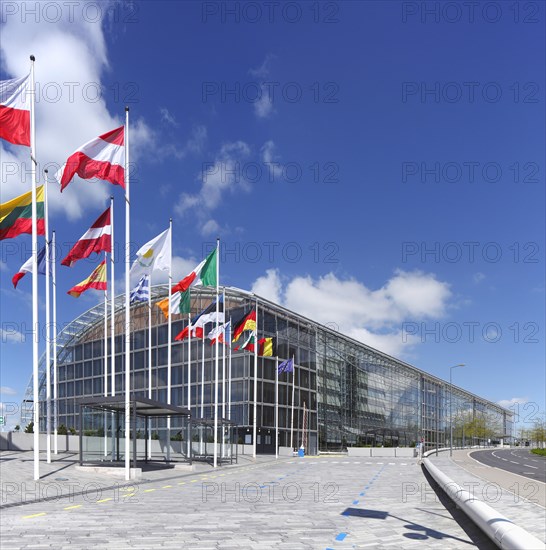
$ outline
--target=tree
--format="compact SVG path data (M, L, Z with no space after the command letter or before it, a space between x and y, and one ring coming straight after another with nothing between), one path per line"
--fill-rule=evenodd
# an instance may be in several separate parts
M34 422L32 420L26 427L24 431L26 433L34 433L33 426L34 426Z

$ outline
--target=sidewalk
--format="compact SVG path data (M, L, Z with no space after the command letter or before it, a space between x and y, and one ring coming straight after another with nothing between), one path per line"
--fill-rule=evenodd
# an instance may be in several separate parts
M327 456L275 459L271 456L259 456L255 461L250 457L239 455L239 464L215 469L200 463L192 473L142 472L146 480L128 484L106 476L78 470L73 463L75 456L64 456L51 465L40 464L42 473L50 473L35 485L32 479L32 453L7 453L0 453L0 464L5 502L0 512L0 548L110 548L114 549L135 548L146 550L158 548L213 550L273 549L294 550L404 549L435 550L439 548L493 550L494 545L449 499L435 496L416 458L350 458L346 456ZM88 487L78 494L55 497L55 485L74 483ZM23 494L12 489L18 482L33 498L31 487L42 496L44 490L52 492L50 500L22 500Z
M434 453L428 457L430 461L455 482L468 491L477 499L483 501L492 508L512 521L517 525L544 542L546 542L546 529L545 484L496 468L491 467L473 460L469 455L472 450L454 450L452 460L447 452L440 452L437 457Z

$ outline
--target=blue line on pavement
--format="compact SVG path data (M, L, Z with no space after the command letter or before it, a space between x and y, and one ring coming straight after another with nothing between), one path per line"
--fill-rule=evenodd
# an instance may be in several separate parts
M343 541L346 536L347 536L347 533L339 533L336 538L335 540L342 541Z

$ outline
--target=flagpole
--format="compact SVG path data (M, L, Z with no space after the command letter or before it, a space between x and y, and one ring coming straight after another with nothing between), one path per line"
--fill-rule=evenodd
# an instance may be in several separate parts
M130 190L129 167L129 107L125 107L125 130L124 134L125 156L124 178L125 180L125 216L126 220L125 235L125 479L130 480L130 430L131 426L130 409L131 405L130 400L130 393L131 389L130 382L131 323L130 310L130 205Z
M48 171L44 169L44 217L45 249L45 262L46 268L45 279L46 289L45 296L46 318L46 333L45 337L46 345L46 457L47 463L51 463L51 369L51 338L50 315L50 253L49 232L48 209L48 192L47 177Z
M170 253L168 279L168 325L167 370L167 404L171 404L172 365L172 317L173 313L171 310L172 288L172 218L170 218L169 225L169 235L170 243L169 247ZM170 451L171 417L167 416L167 462L170 462Z
M295 373L294 354L292 363L293 369L292 398L291 413L291 417L290 440L290 444L292 451L294 450L293 443L293 437L294 415L294 409L295 387Z
M256 332L254 350L254 387L253 396L254 400L253 409L253 458L256 459L257 451L257 386L258 382L257 369L257 356L258 324L258 305L256 299Z
M110 209L111 231L111 246L110 261L111 283L111 323L110 327L111 367L111 395L116 396L115 381L115 288L114 284L115 280L115 266L114 262L115 260L114 221L114 199L112 195L110 198Z
M217 468L217 454L218 432L218 387L219 365L219 352L218 337L215 341L215 369L214 392L214 448L213 467ZM217 238L216 247L216 321L218 324L219 310L219 263L220 265L219 256L219 238Z
M188 377L187 400L188 404L187 406L191 418L191 311L188 315ZM191 443L192 435L190 432L188 439L188 445L187 458L189 459L191 455ZM191 309L191 294L190 296L190 311Z
M278 355L276 356L275 379L275 456L278 460L278 443L279 439L278 437L279 433L278 424L278 395L279 391L278 380Z
M53 306L52 310L53 318L53 397L53 421L54 450L54 454L58 455L58 419L57 396L57 311L56 288L56 233L54 229L52 232L52 256L51 260L52 266L52 290Z
M39 420L40 416L39 411L38 349L38 305L37 254L38 250L37 233L37 196L35 134L35 82L34 67L35 57L31 54L30 83L31 106L30 111L30 133L31 177L32 188L31 192L32 204L32 304L33 366L33 443L34 447L33 458L33 474L34 480L40 479L39 466L39 439L40 431Z
M222 418L222 429L221 456L224 457L224 429L223 420L226 416L225 403L226 368L226 353L225 337L223 338L222 353ZM223 320L224 328L224 337L225 335L225 286L223 292L223 300L224 316ZM219 319L217 319L217 327L219 323ZM217 340L219 336L218 334Z
M108 342L108 271L106 266L105 272L106 274L106 288L104 291L104 396L108 397L108 348L107 350ZM107 429L107 412L104 412L104 456L107 456L107 442L108 438ZM107 266L108 255L105 250L104 254L104 258Z
M152 308L151 299L152 277L152 272L151 270L149 275L148 310L148 398L152 400ZM152 443L151 435L152 423L151 418L147 418L148 426L148 459L151 459L152 455L151 447Z
M228 420L231 420L231 397L232 385L231 360L232 356L231 341L232 329L231 318L230 316L229 327L228 356L228 407L227 416ZM224 331L224 340L226 340L225 335ZM224 312L226 307L224 303Z
M201 418L204 418L204 391L205 369L205 355L204 338L202 338L201 355L201 377L200 400L200 414ZM203 426L200 429L200 454L203 454ZM204 332L206 324L203 328ZM212 384L212 378L211 380L211 386ZM212 391L211 394L212 397Z

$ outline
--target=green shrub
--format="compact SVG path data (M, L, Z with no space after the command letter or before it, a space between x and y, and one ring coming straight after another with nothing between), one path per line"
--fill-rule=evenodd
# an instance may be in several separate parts
M25 428L24 432L27 433L34 433L33 426L34 426L34 422L32 420Z
M534 454L541 456L546 456L546 449L533 449L530 451Z

